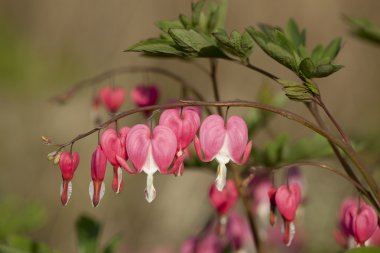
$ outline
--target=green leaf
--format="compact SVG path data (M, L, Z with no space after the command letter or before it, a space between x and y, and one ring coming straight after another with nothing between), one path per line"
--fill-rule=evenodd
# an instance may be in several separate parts
M325 49L322 57L320 58L327 58L329 59L329 63L336 58L336 57L340 50L341 46L341 38L337 38L335 39L329 43L329 44Z
M311 58L314 64L316 65L320 65L320 61L322 58L324 54L324 47L321 45L319 45L315 47L311 55Z
M294 19L290 19L288 22L285 32L287 36L294 44L297 48L301 46L305 46L306 38L306 31L304 30L300 31L297 24Z
M135 52L141 52L148 55L157 56L181 56L183 57L187 55L183 52L177 49L173 43L167 40L161 39L149 39L147 40L141 41L124 51Z
M263 50L267 54L278 62L292 70L297 72L298 68L297 62L294 56L290 51L292 48L288 43L283 35L282 36L278 30L276 33L276 37L269 37L266 33L258 31L254 27L250 27L246 29L249 34L255 41Z
M226 55L217 47L215 42L212 38L198 32L194 30L178 29L170 29L169 32L170 35L177 45L183 52L187 52L192 53L196 56L203 57L218 57L222 58Z
M100 232L100 224L98 223L93 219L89 217L85 216L80 216L76 223L76 230L78 245L78 253L92 253L97 252L97 249Z
M215 31L219 29L224 29L225 25L227 12L228 6L228 0L220 0L218 4L217 10L215 12L216 19L213 31Z
M306 76L308 78L312 78L314 73L316 69L313 62L310 58L306 58L302 60L299 67L302 74Z
M271 167L276 165L282 162L284 156L286 151L286 146L288 139L289 138L285 135L281 135L278 137L273 141L267 144L264 149L263 156L264 160L263 161L264 165Z
M115 237L108 242L103 251L103 253L114 253L117 249L119 245L121 242L121 237L119 236L117 236Z
M364 247L362 248L357 248L346 251L345 253L380 253L380 248L368 247Z
M169 29L173 29L184 28L184 25L180 22L182 21L176 20L160 20L162 21L157 21L155 24L160 30L167 33Z
M378 44L380 43L380 26L376 25L369 20L364 18L355 18L347 16L344 16L344 20L351 26L352 30L353 33L359 37Z
M318 78L325 77L330 75L336 72L342 68L343 68L343 65L335 65L329 64L327 65L319 65L316 69L313 75L313 77Z
M229 53L238 57L243 61L246 61L250 55L252 51L253 45L253 40L250 35L246 32L245 31L242 35L234 30L231 34L229 38L227 34L224 30L219 30L219 32L215 33L213 33L213 35L221 46L224 49Z
M188 17L182 14L180 14L179 17L179 19L185 29L190 29L192 26L191 19Z
M195 3L192 3L192 23L193 27L197 27L199 24L200 20L201 12L204 6L206 1L205 0L201 0Z

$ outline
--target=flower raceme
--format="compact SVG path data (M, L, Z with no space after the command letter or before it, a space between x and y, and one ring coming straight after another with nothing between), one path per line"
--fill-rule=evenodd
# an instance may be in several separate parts
M116 113L124 102L125 98L125 91L123 88L119 87L115 87L105 86L100 91L100 98L102 103L110 113Z
M104 195L105 190L105 186L103 181L104 179L106 168L107 159L101 145L98 145L92 156L91 165L91 173L92 181L90 182L89 189L89 193L92 203L94 207L97 207Z
M121 164L129 173L134 174L141 173L143 170L147 175L147 185L145 191L145 197L148 202L152 202L156 196L156 191L153 184L153 175L158 171L164 174L169 174L168 170L174 158L177 147L177 140L175 134L168 127L159 125L154 128L152 132L148 126L141 124L139 124L131 128L126 140L126 148L128 156L136 171L132 171L126 163Z
M292 184L280 186L278 189L272 187L268 192L269 200L270 198L271 210L270 222L273 226L275 222L274 213L277 208L283 219L283 242L288 246L290 246L295 233L295 227L293 221L294 221L297 209L301 201L301 192L299 184L293 182Z
M245 164L250 154L252 147L252 142L247 143L248 141L248 129L244 120L238 116L231 116L226 122L221 116L213 114L215 115L208 116L203 122L200 128L199 139L195 135L194 144L198 156L202 161L207 162L215 159L219 163L216 181L216 188L220 191L225 187L227 170L226 165L230 160L239 165ZM201 155L203 150L204 157Z
M66 206L71 196L72 192L72 185L71 180L73 179L74 173L79 163L79 154L76 152L70 153L65 151L61 153L59 162L59 166L61 171L62 177L62 181L60 191L62 205Z
M185 108L180 108L168 109L163 112L160 117L159 124L167 127L171 129L175 135L177 139L177 147L175 159L174 163L177 164L178 171L174 172L177 175L182 175L184 169L183 165L183 161L185 157L185 150L193 140L199 128L200 124L200 117L198 112L192 107L187 107Z
M347 248L352 248L356 246L364 246L367 244L371 244L371 238L375 233L379 229L377 224L378 220L376 213L373 208L365 203L360 203L357 200L349 198L343 202L340 211L339 219L340 227L340 231L336 231L335 237L339 243L343 246Z
M119 130L119 135L115 129L107 129L102 135L100 141L101 146L106 157L109 162L113 167L114 173L112 184L112 187L115 193L119 193L123 186L121 164L120 166L119 160L123 163L128 159L125 147L126 138L130 129L128 127L124 127Z

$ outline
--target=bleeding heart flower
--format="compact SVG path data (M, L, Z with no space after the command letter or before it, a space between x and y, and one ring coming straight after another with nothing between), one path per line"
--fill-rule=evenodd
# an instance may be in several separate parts
M276 212L277 208L276 203L276 198L275 200L277 189L273 186L268 189L268 194L270 206L270 215L269 224L273 226L276 222Z
M197 239L194 237L192 237L183 242L181 246L180 253L193 253L198 251L196 251Z
M219 215L225 215L236 203L238 199L238 193L235 185L233 181L231 180L227 180L226 185L226 187L221 191L217 190L215 183L213 183L210 189L209 194L209 200L211 204L217 211Z
M159 91L156 85L154 84L150 84L152 85L139 85L135 86L131 92L132 100L137 107L142 107L154 105L158 102L159 95ZM145 114L148 115L151 113L145 110Z
M125 99L125 91L123 88L119 87L115 87L105 86L100 91L100 97L103 104L107 109L108 111L112 113L116 113L119 109L123 103Z
M112 183L112 187L115 193L119 193L121 190L123 185L122 174L121 166L118 160L126 161L128 159L125 148L126 138L129 131L129 127L124 127L119 130L119 136L115 129L107 129L102 135L100 141L103 151L106 155L107 159L113 167L114 175Z
M375 211L371 206L364 203L357 205L352 205L346 209L345 216L345 222L346 226L351 226L350 232L359 246L365 246L366 241L374 234L378 226L377 223L378 219Z
M101 146L102 145L98 145L92 156L91 167L91 173L92 181L90 182L89 189L89 193L92 203L94 207L97 207L104 195L105 190L105 186L103 181L104 179L106 168L107 159L105 154Z
M218 236L213 233L208 233L210 234L206 235L203 239L198 242L196 250L196 253L221 253L222 251L222 243Z
M188 146L193 140L199 128L200 124L200 118L198 112L190 108L184 107L186 108L178 108L165 110L160 117L159 124L165 126L169 128L173 131L176 136L177 140L177 148L175 161L176 165L178 162L179 164L175 166L178 167L178 171L173 173L177 175L183 175L183 161L185 157L185 150Z
M150 128L145 125L139 124L131 128L126 140L126 148L129 159L132 163L136 171L131 170L126 163L120 164L130 173L135 174L144 171L147 175L147 185L145 191L145 197L148 202L152 202L156 196L156 191L153 184L153 176L156 171L165 174L169 174L168 169L172 162L176 152L177 142L175 135L168 127L162 126L156 126L151 134Z
M226 235L234 250L238 251L244 248L248 242L251 237L251 232L248 224L246 220L241 216L237 213L234 212L229 215L226 228Z
M62 206L66 206L71 196L72 192L72 184L71 182L73 178L74 174L75 171L79 163L79 154L76 152L70 153L65 151L61 153L59 162L59 166L61 171L62 177L62 181L60 189L61 200Z
M274 218L272 221L272 217L276 208L277 208L281 215L283 219L283 233L284 235L283 240L286 246L290 246L295 234L295 227L293 222L295 218L296 212L300 202L301 202L301 193L300 186L295 183L287 185L284 185L278 188L279 189L272 188L269 190L268 195L270 199L271 205L271 223L275 224L274 223Z
M230 160L239 165L245 164L250 154L252 147L252 142L247 143L248 139L248 132L247 125L241 117L237 116L233 116L229 118L226 124L223 118L218 115L211 115L206 118L200 128L200 135L199 139L195 135L194 144L198 156L202 161L207 162L216 159L219 163L216 181L217 190L222 191L226 181L227 170L226 165ZM202 150L204 154L204 158L202 155Z

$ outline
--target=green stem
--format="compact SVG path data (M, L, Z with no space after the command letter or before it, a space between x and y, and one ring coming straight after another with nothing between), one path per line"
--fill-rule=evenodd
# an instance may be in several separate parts
M211 71L210 75L212 83L213 89L213 90L215 101L220 101L220 97L218 85L217 78L217 60L213 59L210 59L210 65ZM217 107L218 113L221 116L223 116L223 111L222 113L221 107Z

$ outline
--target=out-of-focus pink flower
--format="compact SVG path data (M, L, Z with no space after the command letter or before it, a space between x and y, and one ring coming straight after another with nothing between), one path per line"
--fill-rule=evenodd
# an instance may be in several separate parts
M226 187L221 191L217 190L216 185L217 184L213 183L210 189L209 194L209 200L211 204L217 211L219 215L225 215L236 203L238 199L238 193L235 185L233 181L231 180L227 180L226 185Z
M205 236L202 240L200 240L197 246L197 248L196 253L221 253L223 248L222 243L218 236L213 233L209 233L209 234Z
M283 242L289 247L295 234L295 226L293 222L294 221L297 209L301 200L301 192L300 188L298 184L292 183L294 184L284 185L276 189L272 187L268 193L269 198L271 202L271 211L272 209L271 215L275 210L277 208L281 215L283 219ZM271 223L274 223L274 219L272 222L272 216L271 218Z
M94 207L97 207L104 195L105 190L104 179L106 168L107 159L101 146L102 145L98 145L92 156L91 165L91 174L92 180L90 183L89 189L89 193L92 203Z
M129 173L134 174L144 171L147 175L147 185L145 191L145 197L148 202L152 202L156 196L156 191L153 184L153 175L157 170L161 173L168 174L168 170L174 158L177 147L177 140L175 134L168 127L159 125L154 128L153 132L151 132L150 128L143 124L139 124L131 128L126 140L126 148L129 159L132 163L136 171L132 171L126 163L122 161L119 161L123 168L127 170Z
M300 168L298 166L294 166L288 169L288 183L290 184L294 184L292 183L298 184L301 190L303 196L305 196L306 190L306 184L301 172Z
M119 130L119 136L115 129L108 129L101 135L100 143L109 163L113 166L114 174L112 183L112 187L115 193L119 193L121 190L123 185L122 174L121 166L118 160L126 161L128 159L127 156L125 147L126 139L129 131L129 127L124 127Z
M368 245L372 246L376 246L380 245L380 233L379 228L377 224L377 217L376 213L373 208L365 203L361 203L356 199L352 198L348 198L344 200L340 208L339 215L339 230L334 231L334 236L336 240L342 247L347 248L352 248L357 246L357 245L361 246Z
M149 85L139 85L135 86L131 92L132 100L137 107L142 107L154 105L158 102L159 96L159 91L156 85L155 84L151 84ZM149 115L149 112L146 112L146 115Z
M160 118L159 124L166 126L172 130L176 136L177 140L177 148L175 161L178 171L174 172L177 175L182 175L183 171L183 161L185 157L185 150L193 140L199 128L200 124L200 118L198 113L191 108L184 107L183 109L179 108L172 109L168 109L163 112Z
M124 102L125 98L125 91L123 88L119 87L115 87L105 86L100 91L100 98L103 104L107 109L108 111L112 113L116 113Z
M76 152L70 153L65 151L61 153L59 162L59 166L61 171L62 177L62 181L60 189L61 200L62 206L66 206L71 196L72 192L72 184L71 182L73 178L76 169L79 163L79 154Z
M227 170L226 165L231 159L234 163L241 165L246 162L250 154L252 147L252 142L247 143L248 141L248 131L246 123L241 117L235 116L230 117L226 124L222 117L218 115L211 115L204 120L200 129L199 139L195 137L194 142L195 148L198 156L202 161L207 162L215 159L219 162L217 177L215 181L217 189L220 191L225 187ZM202 150L204 154L204 158L202 155Z
M295 230L299 231L294 235L294 237L290 246L284 245L284 243L282 239L281 239L283 235L283 227L280 223L276 225L267 229L266 238L265 243L269 246L268 251L269 252L275 251L276 252L302 252L300 251L301 249L303 244L302 231L300 234L300 230L302 230L302 227L296 226Z
M197 241L196 238L192 237L190 237L190 238L183 242L181 246L180 253L194 253L198 252L196 250Z
M230 244L231 244L234 250L238 250L242 249L246 246L248 242L251 237L251 232L248 224L246 220L236 212L232 212L228 217L228 219L226 227L226 235Z

